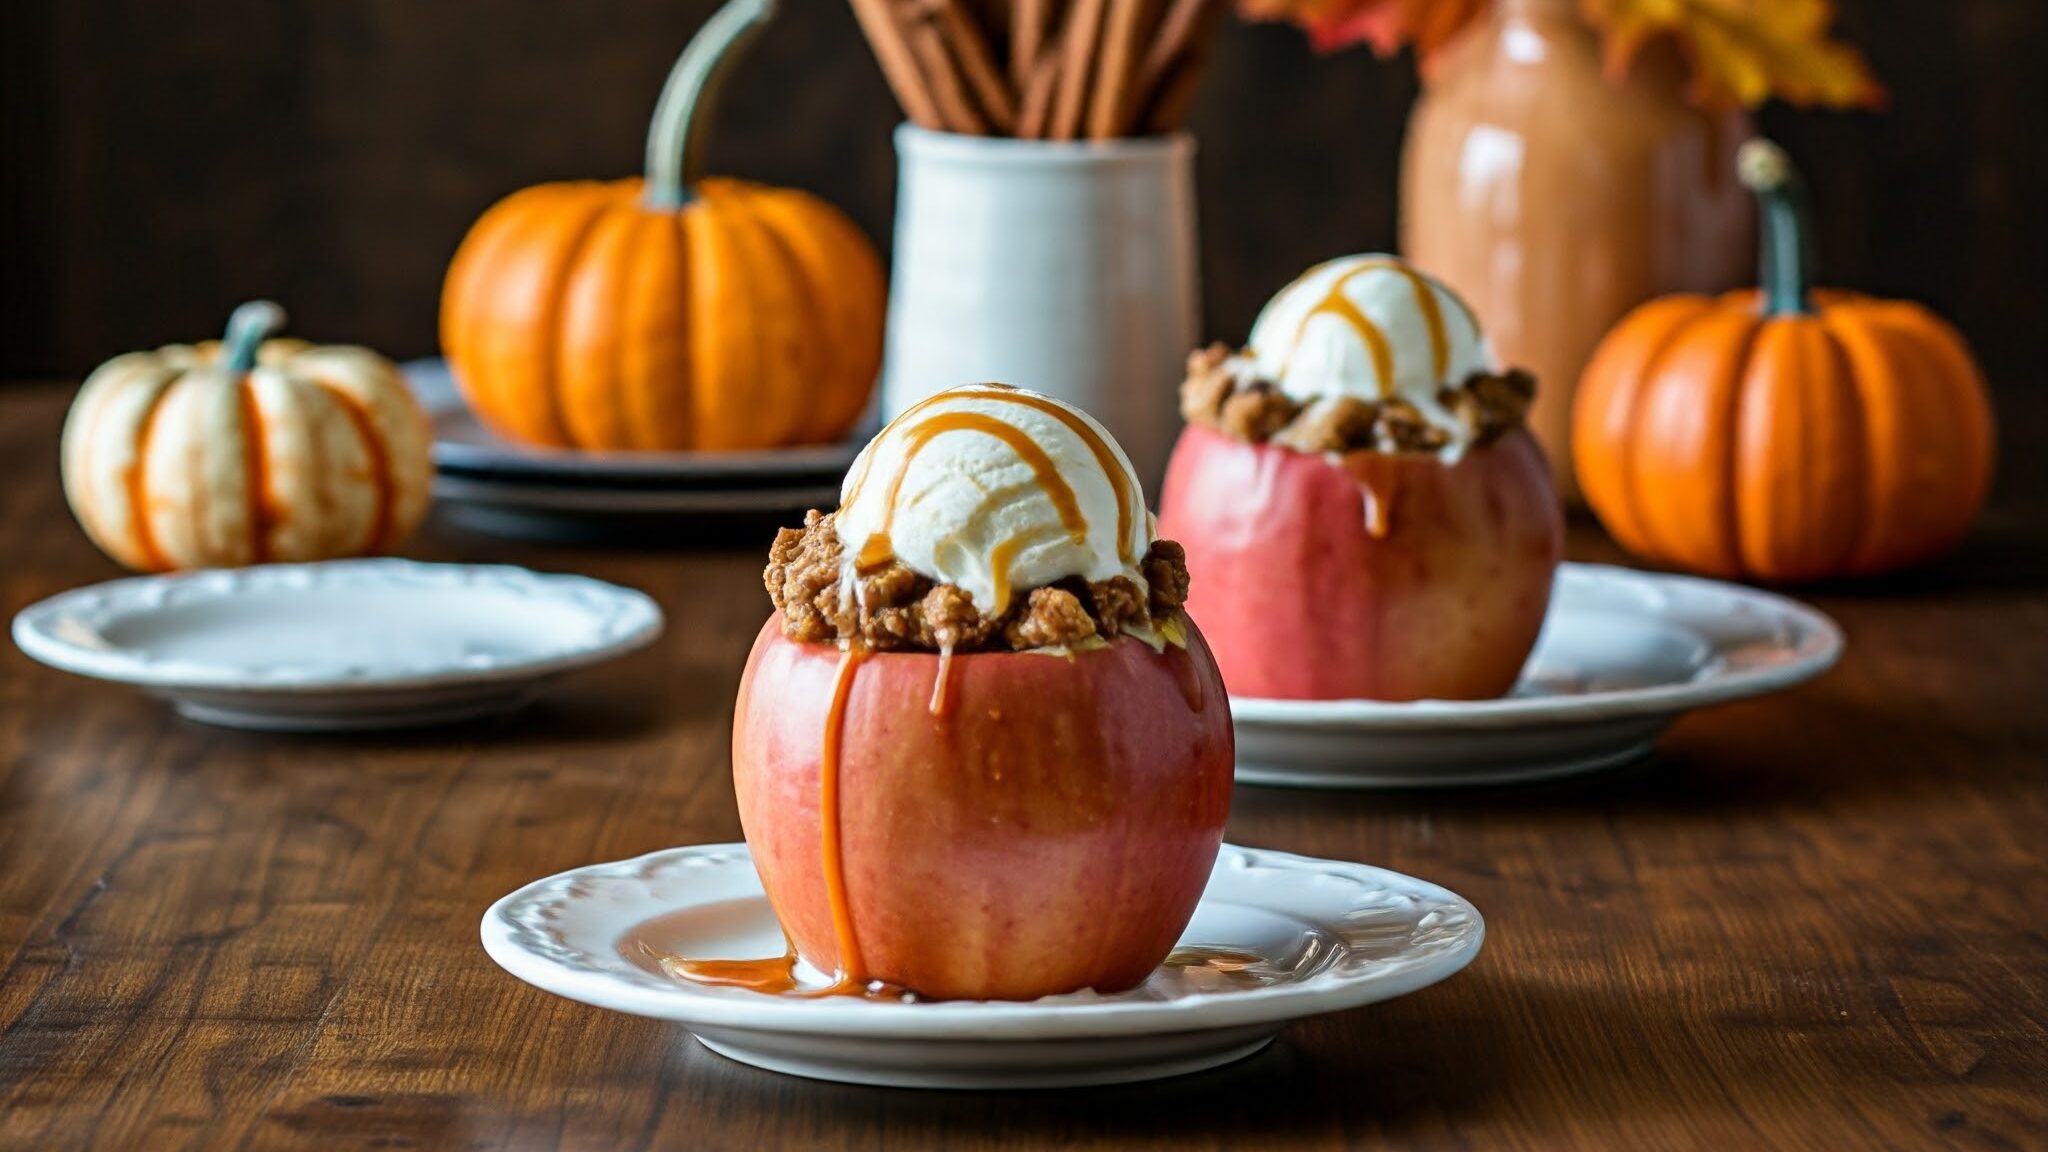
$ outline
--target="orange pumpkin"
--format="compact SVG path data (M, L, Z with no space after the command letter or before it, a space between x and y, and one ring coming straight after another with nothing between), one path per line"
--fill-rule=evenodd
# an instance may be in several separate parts
M709 21L677 60L656 109L648 142L646 180L555 182L518 191L493 207L473 226L450 266L442 299L441 339L453 372L474 412L499 434L531 444L598 450L733 450L835 441L847 433L867 404L881 361L884 283L880 259L858 227L830 205L806 193L725 179L694 179L692 136L700 130L713 86L736 50L772 13L774 0L732 0Z
M92 372L73 403L62 437L62 475L67 499L89 536L111 557L130 568L149 571L327 559L387 551L408 537L428 510L432 477L429 422L394 364L367 349L264 338L284 321L281 308L261 300L237 307L224 340L117 356Z
M1988 495L1993 472L1994 420L1980 371L1962 337L1938 316L1914 303L1809 289L1810 243L1803 185L1783 153L1767 141L1752 140L1738 157L1741 176L1762 203L1761 289L1713 298L1684 294L1655 300L1633 311L1602 341L1584 375L1574 414L1574 457L1588 504L1621 546L1652 562L1717 576L1783 582L1880 573L1927 560L1957 543Z

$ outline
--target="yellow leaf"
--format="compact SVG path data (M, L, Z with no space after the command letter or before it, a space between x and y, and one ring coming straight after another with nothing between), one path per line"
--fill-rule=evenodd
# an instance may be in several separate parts
M1643 45L1656 37L1671 36L1692 63L1694 98L1702 103L1754 107L1775 96L1795 104L1837 107L1874 106L1883 102L1883 93L1859 52L1829 36L1834 14L1832 0L1580 0L1584 17L1604 32L1607 67L1612 75L1624 75Z

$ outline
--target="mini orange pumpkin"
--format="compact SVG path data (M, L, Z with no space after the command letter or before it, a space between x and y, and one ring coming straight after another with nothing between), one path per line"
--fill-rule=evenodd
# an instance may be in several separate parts
M441 314L442 347L470 405L482 421L507 438L540 445L600 450L732 450L835 441L847 433L867 403L880 364L885 285L880 260L863 233L835 208L806 193L723 179L694 179L695 138L716 82L738 47L773 14L774 0L732 0L709 21L683 52L663 89L648 138L646 179L547 183L511 194L480 218L457 251L445 282Z
M62 468L66 497L90 537L109 555L130 568L149 571L325 559L386 551L410 535L428 508L432 475L429 423L395 365L365 348L314 346L299 340L264 340L285 318L275 303L254 302L235 309L224 340L120 355L93 371L74 402L63 433Z
M1618 543L1646 560L1717 576L1784 582L1879 573L1927 560L1957 543L1989 494L1994 458L1993 416L1980 371L1961 336L1919 304L1809 289L1810 244L1803 186L1782 150L1755 139L1739 155L1740 174L1762 203L1761 289L1719 296L1678 295L1649 302L1632 312L1604 339L1585 371L1574 413L1574 456L1587 502Z

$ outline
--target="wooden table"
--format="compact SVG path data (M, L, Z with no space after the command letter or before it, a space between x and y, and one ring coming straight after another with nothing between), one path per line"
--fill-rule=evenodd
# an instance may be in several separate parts
M1233 841L1373 862L1440 881L1474 900L1490 920L1486 951L1464 975L1405 1000L1295 1026L1268 1052L1227 1070L1147 1086L1047 1094L918 1094L792 1080L723 1061L674 1028L562 1001L518 983L485 958L476 931L486 905L522 882L579 864L740 835L726 766L731 691L767 599L757 583L766 543L713 552L552 551L430 529L411 554L582 571L649 590L670 616L658 648L572 680L520 717L423 735L283 739L196 727L132 692L65 676L0 651L0 1148L1267 1148L2048 1147L2048 543L2040 504L1999 507L1962 555L1928 575L1814 598L1846 626L1851 648L1839 670L1809 688L1684 720L1650 763L1568 785L1457 795L1338 796L1240 788L1229 832ZM117 573L74 528L56 484L55 435L68 389L0 388L0 611ZM1575 552L1612 558L1593 530L1577 529Z

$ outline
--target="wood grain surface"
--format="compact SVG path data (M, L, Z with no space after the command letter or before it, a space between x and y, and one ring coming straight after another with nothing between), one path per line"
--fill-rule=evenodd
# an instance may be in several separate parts
M1451 795L1344 796L1239 788L1229 835L1238 842L1367 861L1434 879L1474 899L1490 921L1485 953L1453 981L1393 1003L1296 1025L1270 1051L1232 1068L1153 1085L1077 1092L932 1094L823 1085L764 1073L713 1056L676 1028L560 1001L517 982L486 959L476 935L486 905L527 880L583 863L740 836L726 764L731 696L749 639L769 606L757 582L766 540L710 551L573 551L509 545L433 528L410 554L580 570L648 590L670 615L657 648L577 677L520 716L422 735L284 739L199 728L127 690L61 675L0 644L0 1149L778 1148L1463 1149L2027 1148L2048 1146L2048 541L2037 491L2003 499L1961 556L1913 579L1812 596L1846 625L1851 647L1839 670L1806 689L1685 719L1646 763L1568 785ZM0 390L0 612L116 573L71 524L56 484L55 433L69 389L44 385ZM1613 557L1591 529L1577 529L1578 556Z

